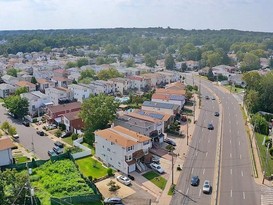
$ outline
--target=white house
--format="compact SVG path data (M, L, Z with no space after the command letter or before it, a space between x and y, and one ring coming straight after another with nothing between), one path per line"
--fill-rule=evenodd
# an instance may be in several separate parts
M95 95L102 93L108 94L110 93L114 93L115 91L115 84L113 82L101 80L97 80L92 82L89 84L95 87Z
M154 93L152 96L152 100L153 102L166 103L175 104L179 106L180 108L181 109L182 109L185 103L185 96L181 95L174 94L160 93Z
M83 85L74 84L70 84L72 85L68 85L68 88L71 92L71 97L78 100L78 101L82 103L85 99L89 98L89 97L91 93L91 89L90 89L87 87L81 86Z
M4 84L0 84L0 97L3 98L8 97L9 95L14 93L16 89L15 87L9 84L3 83Z
M72 99L71 95L71 91L67 89L63 88L46 88L45 91L45 95L47 95L48 96L50 101L52 101L54 105L58 105L59 104L59 100L70 100Z
M142 110L144 110L160 112L172 115L178 114L180 110L180 106L175 104L166 103L162 103L150 101L144 101L144 103L142 105Z
M4 75L1 77L4 82L11 85L15 86L16 84L19 80L18 78L8 75Z
M96 151L95 156L108 166L111 166L120 171L126 174L129 174L137 169L142 172L146 170L146 166L142 163L150 160L151 155L149 154L149 150L152 146L151 139L148 137L120 126L115 127L101 130L95 132L95 143Z
M0 138L0 166L3 166L8 165L13 163L12 151L11 149L15 146L10 139L11 138L6 138L2 137L4 138Z
M131 87L131 83L129 79L121 78L115 78L108 80L111 81L115 84L115 90L116 92L120 92L121 94L125 93L123 92L126 91Z
M128 76L127 79L129 79L131 81L131 85L130 83L132 89L136 89L140 91L142 89L146 87L151 87L151 78L150 78L143 76Z

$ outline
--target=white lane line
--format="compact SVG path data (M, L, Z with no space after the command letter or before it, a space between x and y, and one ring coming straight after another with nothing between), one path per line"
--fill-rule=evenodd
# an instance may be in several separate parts
M239 142L239 147L240 145L240 140Z
M230 192L230 197L232 197L232 189Z
M230 153L230 158L232 158L232 153Z
M189 189L190 188L187 188L186 195L188 195Z
M241 171L241 174L243 178L243 171Z
M235 117L237 117L237 114L235 114ZM237 123L238 123L238 122L237 121Z
M231 124L231 121L229 119L229 124Z
M241 153L240 155L240 159L242 159Z
M203 176L205 173L205 169L203 169Z
M230 118L230 114L229 112L229 116Z
M229 129L230 134L231 133L231 129Z
M191 174L193 174L194 168L192 168Z
M199 191L199 198L201 195L201 188Z
M197 157L198 153L198 152L196 152L195 154Z
M201 140L200 138L198 142L200 145Z
M208 143L210 143L210 139L209 138Z
M232 176L232 169L230 169L230 173Z
M236 125L238 125L238 121L237 120Z
M207 151L206 154L206 158L208 154L208 153Z
M243 199L247 198L245 196L245 192L243 192Z
M231 141L230 139L230 143L231 145Z
M237 132L238 136L239 134L239 129Z

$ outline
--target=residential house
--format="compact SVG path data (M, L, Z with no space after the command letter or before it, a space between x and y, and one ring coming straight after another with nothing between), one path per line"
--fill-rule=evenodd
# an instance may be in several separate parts
M79 111L81 108L81 103L79 102L73 102L71 103L59 105L51 105L47 107L47 111L46 116L47 120L51 122L56 121L58 123L60 123L62 120L62 116L68 113Z
M185 61L185 62L187 66L188 70L193 70L198 69L200 65L199 61L198 61L188 60L190 61Z
M84 125L83 121L79 116L80 111L74 111L76 112L65 113L62 117L62 121L65 125L66 126L66 130L67 132L69 131L77 134L81 134L84 127Z
M59 77L53 77L51 80L55 83L55 87L62 87L67 88L68 86L68 85L72 84L72 80L68 79L69 78Z
M27 81L20 81L15 84L15 85L17 88L26 87L28 91L29 92L36 91L36 85Z
M143 75L146 79L147 78L151 79L151 87L155 88L157 85L162 83L162 76L160 74L156 73L145 73L147 74L142 74L142 77Z
M3 166L8 165L13 163L12 148L16 147L15 146L12 142L10 138L6 137L2 137L1 139L0 137L0 167Z
M4 84L0 84L0 96L1 98L5 98L11 95L12 93L13 95L16 89L15 87L9 84L3 83Z
M52 81L46 79L40 78L41 79L36 79L37 81L37 86L38 90L42 91L40 92L45 92L46 87L47 88L51 88L55 87L55 83Z
M245 87L246 85L245 81L243 81L242 77L244 76L241 74L234 74L230 76L228 80L229 80L229 82L233 84L233 85Z
M142 90L146 90L151 88L151 78L150 78L143 76L139 76L135 75L133 76L128 76L127 79L129 79L131 82L131 89L137 89L138 91Z
M101 130L95 132L95 143L96 151L95 156L108 166L111 166L123 173L128 174L137 170L141 171L145 171L146 167L143 162L149 162L151 159L151 154L149 154L149 150L152 146L150 137L148 137L120 126L115 127Z
M115 92L118 92L122 94L123 96L124 92L128 91L128 90L131 86L131 81L129 79L121 78L115 78L108 80L111 81L115 84Z
M110 94L110 93L114 93L116 89L115 88L115 83L114 83L110 81L109 82L107 81L101 80L97 80L92 82L89 84L95 87L95 93L93 94L97 95L101 93Z
M58 105L59 103L71 101L73 99L71 95L71 91L69 89L61 88L50 88L50 87L45 89L45 93L48 97L49 96L50 101L51 101L55 104L53 105Z
M163 135L164 129L164 124L162 120L156 119L151 117L147 115L142 115L136 112L123 112L125 113L120 113L116 119L115 118L114 124L115 126L119 125L126 128L136 132L142 134L151 138L153 142L157 142L162 143L164 139L164 133Z
M179 72L167 71L162 71L160 72L156 72L159 74L163 76L164 80L165 83L169 84L171 83L180 81L181 77L180 73Z
M68 85L68 88L71 92L71 96L73 99L77 99L77 101L81 102L81 103L90 96L91 92L89 88L81 85L75 84L70 84L72 85Z
M24 75L18 76L18 78L20 81L24 81L31 82L32 78L32 75L26 74L22 74Z
M166 103L174 104L178 105L180 110L182 109L185 103L185 96L183 95L170 94L162 93L154 93L152 96L152 100L153 102Z
M4 75L1 77L4 82L11 85L15 86L16 84L19 80L19 79L10 75Z
M174 115L175 115L180 112L180 106L175 104L166 103L162 103L150 101L144 101L142 108L143 110L154 111L167 114Z
M175 82L173 83L167 84L165 87L165 89L174 90L184 90L184 92L186 88L185 84L184 84L180 82Z
M46 106L51 105L54 103L50 101L49 96L48 96L44 94L39 91L34 91L29 93L24 93L20 94L21 99L22 98L26 98L27 99L29 103L28 110L29 113L28 114L33 117L34 116L41 116L45 111Z
M64 69L57 69L53 70L53 76L56 77L67 78L68 76L68 72Z

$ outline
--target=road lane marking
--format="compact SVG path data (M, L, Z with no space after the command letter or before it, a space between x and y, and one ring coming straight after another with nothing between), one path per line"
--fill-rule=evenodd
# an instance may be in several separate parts
M239 134L239 129L237 132L238 136Z
M230 192L230 197L232 197L232 189Z
M208 153L207 151L206 154L206 158L208 154Z
M197 157L198 153L198 152L196 152L195 154Z
M199 198L201 195L201 188L199 191Z
M241 171L241 174L243 178L243 171Z
M230 139L230 143L231 145L231 141Z
M229 112L229 116L230 118L230 114Z
M231 124L231 121L229 119L229 124Z
M242 159L241 153L240 155L240 159Z
M187 188L186 195L188 195L189 189L190 188Z
M230 153L230 158L232 158L232 153Z
M208 143L210 143L210 139L209 138Z
M198 142L200 145L201 140L200 138Z
M240 140L239 142L239 147L240 145Z
M232 169L230 169L230 173L232 176Z
M193 174L194 169L193 167L191 173Z
M205 173L205 169L203 169L203 176Z
M243 199L245 199L245 192L243 192Z
M231 129L229 131L231 134Z
M237 120L236 125L238 125L238 121Z

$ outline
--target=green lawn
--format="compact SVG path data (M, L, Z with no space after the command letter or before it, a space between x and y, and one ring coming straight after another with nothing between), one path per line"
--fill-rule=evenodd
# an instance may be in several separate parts
M16 156L17 155L14 156L16 164L24 163L25 162L29 161L29 159L25 156L20 155Z
M94 159L89 156L90 157L87 157L76 160L76 164L78 165L81 172L84 176L89 177L87 176L92 176L92 177L97 179L107 175L107 168L106 168L98 161Z
M256 134L257 144L260 150L260 155L261 155L260 157L262 166L262 170L265 170L266 171L266 175L269 176L272 174L273 174L273 158L268 152L268 164L266 169L266 155L267 149L265 145L262 145L264 137L264 135L258 133L254 133ZM269 137L265 138L268 139L268 138Z
M71 145L72 147L73 145L73 141L71 135L70 137L62 138L63 141Z
M161 189L164 190L164 189L166 185L167 181L166 179L162 177L158 174L153 171L149 171L151 172L148 172L142 175L145 177L145 178L149 180Z
M84 143L81 144L89 148L90 149L91 149L92 156L93 155L95 155L95 148L92 146L84 142Z
M226 89L227 89L233 93L240 93L244 91L244 89L242 88L238 88L234 86L229 85L225 85Z

